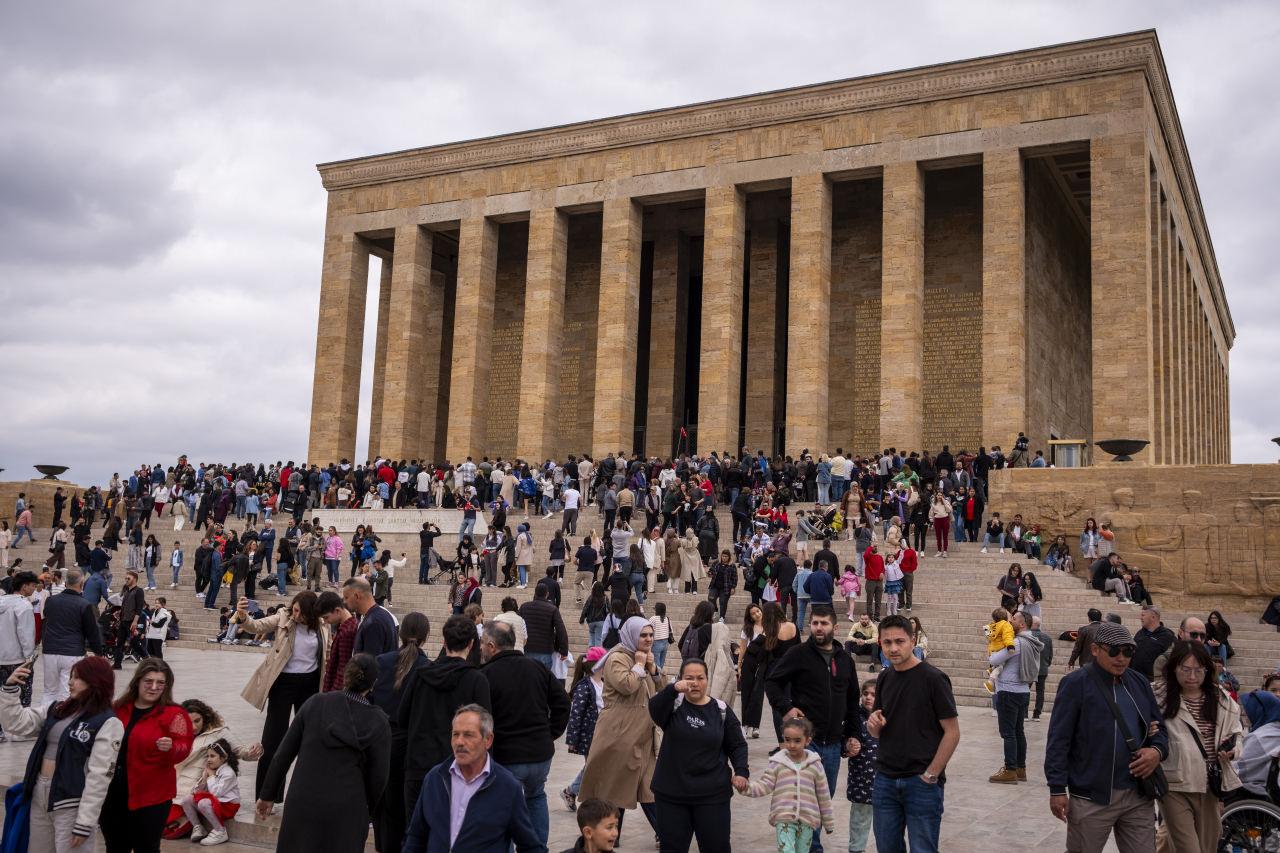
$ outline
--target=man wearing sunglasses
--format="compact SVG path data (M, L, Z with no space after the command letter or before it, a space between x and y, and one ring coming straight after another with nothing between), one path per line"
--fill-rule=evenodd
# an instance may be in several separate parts
M1200 643L1204 646L1207 636L1207 630L1204 622L1199 618L1192 616L1187 616L1181 621L1177 635L1178 640ZM1162 681L1164 668L1171 653L1172 643L1157 658L1153 666L1153 681Z
M1093 662L1064 676L1057 690L1045 751L1045 776L1050 788L1050 808L1054 816L1067 823L1067 852L1072 853L1102 850L1113 831L1119 853L1150 851L1155 847L1153 800L1143 794L1137 780L1149 777L1168 753L1168 739L1161 713L1147 678L1129 667L1136 649L1133 637L1124 626L1103 621L1094 632L1091 645ZM1112 701L1123 723L1123 729L1110 708ZM1137 748L1129 749L1126 732ZM1147 734L1153 722L1155 733Z

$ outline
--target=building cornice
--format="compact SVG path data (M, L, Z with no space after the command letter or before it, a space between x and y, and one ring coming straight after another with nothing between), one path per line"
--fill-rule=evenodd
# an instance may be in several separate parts
M324 187L330 191L714 134L1069 81L1096 76L1140 71L1145 75L1163 135L1229 343L1236 337L1156 33L1146 31L732 98L322 164L318 166Z

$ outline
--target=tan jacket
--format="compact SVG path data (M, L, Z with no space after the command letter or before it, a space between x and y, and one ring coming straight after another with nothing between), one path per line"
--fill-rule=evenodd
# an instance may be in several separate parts
M733 640L728 626L720 621L712 624L711 638L706 654L709 684L707 693L714 699L718 699L731 707L734 703L737 692L737 672L732 656Z
M642 676L634 672L634 655L619 647L606 658L603 679L604 709L600 712L581 784L580 798L602 798L620 808L631 809L641 802L654 802L650 786L657 755L657 729L649 713L648 704L650 698L666 685L667 679L661 674Z
M261 711L265 708L270 689L292 656L294 638L297 624L292 620L290 610L281 608L276 614L259 619L246 619L239 624L242 631L252 633L275 631L274 641L264 660L251 677L242 692L241 697ZM330 644L330 630L326 623L321 622L320 627L318 664L320 673L324 672Z
M1207 789L1207 772L1205 760L1197 743L1198 731L1194 720L1184 703L1180 703L1178 714L1173 718L1164 721L1168 735L1169 752L1162 764L1170 791L1189 793L1205 793ZM1239 705L1220 689L1217 694L1219 699L1214 740L1217 745L1234 735L1236 741L1235 752L1239 754L1243 739ZM1220 761L1223 791L1229 791L1241 787L1241 782L1232 762ZM1163 696L1157 698L1163 705Z

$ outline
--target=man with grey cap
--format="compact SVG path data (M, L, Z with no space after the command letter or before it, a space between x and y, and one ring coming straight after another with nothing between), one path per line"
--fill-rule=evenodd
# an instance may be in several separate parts
M1168 738L1163 719L1148 680L1129 666L1135 651L1134 638L1124 626L1102 621L1091 636L1092 662L1065 675L1059 684L1047 738L1044 769L1050 792L1050 808L1054 816L1067 823L1067 853L1102 850L1113 830L1119 853L1151 852L1155 846L1154 801L1143 793L1138 781L1151 775L1168 753ZM1125 735L1138 747L1131 751Z

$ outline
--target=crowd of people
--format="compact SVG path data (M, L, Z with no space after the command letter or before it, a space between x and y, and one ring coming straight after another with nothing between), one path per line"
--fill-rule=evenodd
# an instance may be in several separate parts
M800 460L746 454L660 460L588 455L539 465L486 459L444 466L382 459L368 465L148 465L103 487L56 497L49 553L38 575L11 564L0 611L0 724L19 738L39 733L22 790L35 849L65 850L101 825L109 849L153 850L161 837L219 844L240 806L239 762L255 762L255 814L281 813L281 848L357 849L372 826L379 851L546 849L549 832L547 778L559 738L584 765L558 798L579 818L578 850L613 850L629 812L639 809L661 850L728 850L735 796L767 797L778 850L822 849L841 772L850 806L848 851L865 850L872 831L881 850L937 850L948 763L960 739L951 677L929 663L928 635L913 610L916 574L925 558L945 559L958 540L1016 556L995 584L999 605L986 629L986 682L1005 754L991 784L1027 781L1026 722L1041 720L1054 640L1041 629L1044 592L1031 566L1069 572L1084 566L1095 589L1142 608L1138 637L1100 614L1072 633L1072 671L1056 689L1045 762L1052 812L1068 822L1069 849L1096 850L1113 830L1122 850L1139 850L1158 833L1152 802L1159 800L1161 850L1215 850L1216 802L1240 791L1266 796L1268 764L1280 751L1280 701L1267 689L1241 695L1228 670L1231 630L1220 611L1166 630L1138 572L1122 564L1107 526L1088 519L1078 539L1044 541L1038 525L986 511L986 473L1005 464L1033 464L1021 436L1013 453L802 454ZM216 709L196 699L176 705L163 641L177 635L178 617L155 592L167 579L171 597L190 576L200 603L222 617L218 641L268 647L241 696L266 715L260 739L243 744L231 736ZM438 547L440 528L422 525L417 582L447 578L453 615L439 628L439 657L426 654L432 628L424 613L391 614L394 578L407 567L367 523L348 536L319 524L311 509L435 507L461 510L464 525L453 552ZM687 626L672 626L662 602L645 602L657 585L700 598ZM162 546L149 525L161 518L203 534L194 554ZM776 748L754 774L747 745L759 736L767 696ZM522 605L509 596L488 616L480 600L487 589L533 584L534 596ZM587 647L572 649L562 610L571 580ZM44 709L31 708L31 675L43 638ZM562 520L543 550L528 519L557 513ZM128 655L139 661L124 697L114 701L114 675ZM111 592L112 561L123 548L126 572L119 592ZM739 631L725 621L739 592L747 598ZM14 526L31 539L31 507L19 505ZM1108 730L1117 744L1110 766L1096 753ZM678 675L668 679L665 657L673 644L681 654ZM0 562L21 544L0 530ZM715 508L727 507L733 528L722 533ZM853 543L845 562L832 549L837 539ZM1246 736L1238 722L1243 705L1253 726ZM876 677L858 681L860 657ZM1167 785L1146 784L1159 767Z

